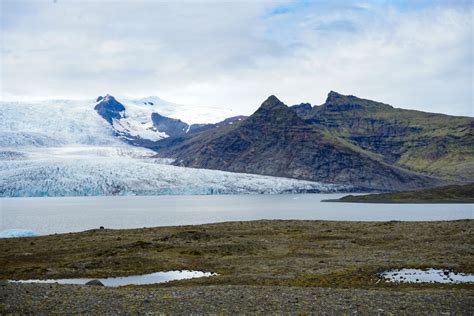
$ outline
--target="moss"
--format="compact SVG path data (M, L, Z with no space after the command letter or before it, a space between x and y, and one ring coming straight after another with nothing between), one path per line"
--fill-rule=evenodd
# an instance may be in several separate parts
M446 222L342 222L320 221L268 221L234 222L206 225L125 230L98 230L69 234L62 234L29 238L0 239L0 279L60 278L67 277L100 277L143 274L159 271L190 269L217 272L219 277L177 281L155 287L219 284L250 285L278 285L346 287L393 287L393 285L378 281L377 273L387 269L407 267L430 267L452 269L459 272L474 273L472 246L474 239L474 220ZM422 285L402 285L408 288ZM7 247L11 252L4 252Z
M372 202L385 203L409 203L424 202L441 203L445 202L450 203L474 203L474 183L464 185L454 185L422 190L401 192L375 194L361 195L356 196L352 195L348 195L333 201L344 202L361 202L368 203Z

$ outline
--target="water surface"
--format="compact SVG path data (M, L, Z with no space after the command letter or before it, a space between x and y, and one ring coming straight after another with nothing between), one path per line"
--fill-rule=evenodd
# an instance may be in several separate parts
M179 271L174 271L158 272L149 274L132 276L103 278L96 279L92 278L82 278L60 279L52 279L42 280L38 279L24 280L15 280L9 281L16 283L47 283L70 284L83 285L92 280L99 280L104 286L115 287L129 285L141 285L163 283L171 281L204 277L208 277L218 275L214 273L207 272L184 270Z
M390 282L401 283L446 283L450 284L469 283L474 283L474 274L458 273L447 270L437 269L400 269L398 270L393 270L384 272L380 275L386 279Z
M346 194L287 194L285 195L212 195L190 196L117 196L83 197L9 198L0 198L0 231L11 229L28 229L42 235L47 234L82 231L102 227L114 229L211 223L229 221L243 221L263 219L335 220L358 221L387 221L391 220L410 221L424 221L469 219L473 218L474 204L377 204L321 202L321 200L338 198Z

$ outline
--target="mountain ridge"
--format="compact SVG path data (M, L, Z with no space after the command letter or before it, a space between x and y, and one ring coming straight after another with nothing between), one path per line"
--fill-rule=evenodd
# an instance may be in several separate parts
M439 180L388 165L376 159L362 150L354 150L342 140L335 140L324 126L315 126L308 124L289 107L285 105L274 96L270 96L251 116L241 123L230 128L214 130L210 133L203 133L180 138L173 138L158 142L153 149L162 157L171 157L176 159L175 164L190 167L203 168L279 176L331 183L348 183L369 190L375 189L384 190L400 189L404 187L419 187L440 184ZM365 168L377 177L365 177L359 173Z
M397 124L397 117L393 118L393 112L412 110L397 109L387 104L350 96L344 96L331 90L325 104L309 108L307 104L288 107L273 95L266 99L258 109L247 120L229 128L220 128L211 132L160 141L150 147L158 152L158 156L176 158L175 164L183 166L280 176L333 183L343 183L348 180L351 184L364 188L387 191L428 187L456 182L456 178L443 178L436 174L408 168L404 165L394 163L394 157L398 155L397 150L404 146L403 137L407 137L422 129L409 125ZM354 119L359 119L379 124L396 122L387 127L367 130L362 136L370 137L369 132L374 132L373 136L388 147L383 150L377 147L365 146L353 133L359 129ZM371 118L372 113L383 113L389 118L381 123ZM393 144L384 140L393 134L400 138L398 144ZM393 158L389 156L390 147L396 150ZM471 171L472 156L469 156L469 164L466 168ZM433 117L440 118L435 114L426 114ZM349 119L345 122L347 115Z

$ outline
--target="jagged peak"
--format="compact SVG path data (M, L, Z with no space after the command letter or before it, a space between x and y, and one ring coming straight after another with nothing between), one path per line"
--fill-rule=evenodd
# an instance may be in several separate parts
M287 108L287 106L282 102L274 95L271 95L263 102L260 108L269 109L282 108Z
M246 119L244 124L251 125L257 121L261 124L282 124L297 125L302 123L302 121L295 112L282 102L275 96L271 95L265 100L255 113L251 115L248 119Z
M336 100L345 98L349 97L353 97L354 96L349 96L343 95L335 91L331 90L328 94L326 101L326 103L330 103L336 101Z
M99 112L106 120L111 121L111 117L110 113L113 112L120 112L125 111L125 109L124 105L119 102L112 96L108 94L107 94L103 97L101 97L97 98L98 102L96 106L95 105L95 110Z
M387 104L357 97L353 95L343 95L334 91L330 91L326 100L325 104L323 104L322 109L333 111L344 111L348 110L369 109L373 110L382 109L389 109L394 107Z

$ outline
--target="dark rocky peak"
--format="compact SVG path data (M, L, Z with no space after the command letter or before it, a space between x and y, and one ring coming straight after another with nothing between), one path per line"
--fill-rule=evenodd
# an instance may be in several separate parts
M301 104L290 106L290 110L291 109L300 117L304 117L310 113L312 109L312 107L310 103L301 103Z
M244 121L244 125L253 124L257 122L263 124L282 124L293 125L302 123L302 119L298 117L296 113L287 106L276 97L272 95L265 100L257 111Z
M100 97L99 103L94 108L98 113L100 115L107 121L111 124L113 123L113 119L119 119L123 117L121 112L125 111L125 107L114 98L114 97L107 94L104 98Z
M152 121L154 126L158 131L163 132L172 137L181 135L186 133L189 128L188 124L178 119L175 119L163 116L155 112L151 116Z
M382 103L356 97L352 95L343 95L334 91L330 91L327 98L325 103L316 110L319 111L328 111L332 112L354 110L385 110L393 108L389 105Z
M325 103L332 103L337 102L344 99L345 98L349 96L346 96L331 90L328 94L327 98Z
M287 108L287 106L276 97L277 96L271 95L261 104L260 109L272 110L276 109Z
M96 100L96 102L98 102L102 100L104 98L102 96L98 96Z

